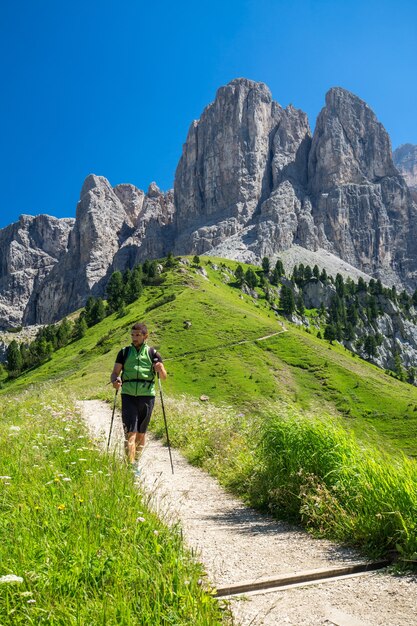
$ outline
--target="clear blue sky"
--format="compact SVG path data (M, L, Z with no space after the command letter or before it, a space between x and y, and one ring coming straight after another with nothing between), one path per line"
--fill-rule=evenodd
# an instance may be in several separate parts
M403 143L417 143L417 3L413 0L274 0L202 0L198 2L123 0L38 0L5 0L1 3L0 50L2 86L0 156L0 228L16 220L21 213L73 217L84 178L90 173L106 176L112 185L129 182L145 190L153 180L164 190L172 187L175 170L190 124L214 98L217 88L238 76L265 82L282 107L291 103L308 114L312 128L327 91L332 86L344 86L367 102L389 133L394 148Z

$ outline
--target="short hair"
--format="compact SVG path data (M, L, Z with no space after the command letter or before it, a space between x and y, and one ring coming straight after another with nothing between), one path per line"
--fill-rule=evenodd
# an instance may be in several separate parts
M131 328L131 330L135 330L140 331L143 335L147 335L148 333L148 329L145 323L135 323Z

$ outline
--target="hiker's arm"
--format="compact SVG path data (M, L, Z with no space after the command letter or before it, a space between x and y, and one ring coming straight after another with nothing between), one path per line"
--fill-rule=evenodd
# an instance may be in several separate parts
M161 361L157 361L159 362L155 362L153 366L155 371L159 376L162 380L166 380L167 376L167 373L163 364Z
M112 371L110 379L112 384L115 389L119 390L122 385L122 381L120 375L122 371L123 367L123 365L119 363L116 362Z

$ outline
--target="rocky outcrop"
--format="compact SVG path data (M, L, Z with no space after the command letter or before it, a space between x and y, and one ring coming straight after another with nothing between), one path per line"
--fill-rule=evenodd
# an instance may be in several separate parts
M34 291L24 314L23 323L48 323L61 318L70 312L84 305L90 294L96 297L105 295L105 287L110 273L116 269L125 269L146 258L153 258L165 253L160 234L161 228L171 222L173 209L172 192L164 195L153 182L146 194L132 185L118 185L113 189L106 178L90 174L84 183L77 208L75 224L69 238L68 249L60 261L47 276L40 287Z
M135 228L123 242L115 256L112 265L112 269L123 270L127 267L131 267L148 259L152 259L166 256L168 252L172 250L173 242L172 224L175 211L174 202L174 195L172 190L165 193L161 191L155 183L151 183L146 194L143 194L143 199L140 210L135 218ZM113 190L118 194L120 185Z
M406 182L411 191L414 192L414 198L417 199L417 145L407 144L403 144L396 149L393 153L393 160L396 167Z
M131 216L127 214L122 203L106 179L98 176L90 175L84 182L77 207L75 224L69 238L68 249L60 261L51 271L37 290L33 292L32 297L23 319L25 324L47 323L60 318L83 305L88 295L101 293L100 283L105 278L114 256L121 244L121 234L131 223Z
M24 312L32 295L39 287L45 278L66 252L69 234L74 224L74 219L59 219L46 215L40 215L36 217L21 215L18 222L10 225L0 231L0 328L16 327L22 323Z
M326 95L326 106L319 115L309 157L309 192L313 208L314 220L318 230L321 245L352 265L371 275L380 277L390 284L400 280L409 285L415 283L417 254L415 239L416 209L406 185L393 164L389 136L367 104L346 90L334 88Z

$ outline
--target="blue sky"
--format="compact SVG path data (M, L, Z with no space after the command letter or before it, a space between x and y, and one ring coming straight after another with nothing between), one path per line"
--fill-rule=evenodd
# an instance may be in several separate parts
M323 104L326 91L333 86L344 86L367 102L389 133L394 148L403 143L417 143L417 3L413 0L346 1L310 0L217 0L194 2L82 0L1 1L0 52L2 75L0 162L0 228L17 220L20 213L74 217L82 182L90 172L107 177L112 185L129 182L145 190L153 180L163 189L170 189L189 125L215 97L216 89L238 76L265 82L282 107L291 103L307 113L312 127Z

